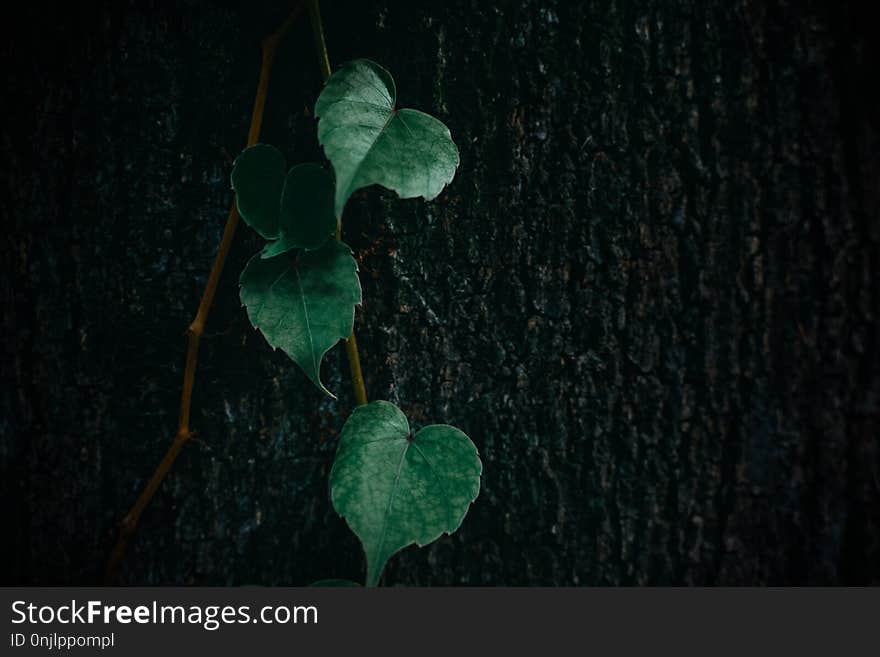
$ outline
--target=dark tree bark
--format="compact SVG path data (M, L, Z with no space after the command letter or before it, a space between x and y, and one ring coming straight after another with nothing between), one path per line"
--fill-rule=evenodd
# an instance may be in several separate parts
M373 188L357 194L345 215L345 238L359 256L365 300L356 322L369 395L397 402L417 425L448 421L472 436L484 461L483 490L458 533L392 558L384 581L409 584L880 584L880 291L880 158L874 26L850 6L778 2L398 2L325 2L325 28L333 64L364 55L385 64L397 78L400 104L434 113L450 126L463 160L455 181L435 202L403 201ZM3 394L0 398L0 492L4 501L2 583L79 584L99 581L120 520L173 438L185 349L184 331L195 312L228 209L230 162L244 144L259 65L259 41L282 21L288 6L193 2L114 2L69 14L30 2L1 45L7 78L2 139ZM290 361L251 329L238 301L237 276L261 240L240 228L201 347L191 424L198 433L144 515L123 567L123 583L302 584L323 577L363 578L361 547L329 504L327 478L339 431L352 406L344 353L338 347L326 361L325 376L340 401L324 399ZM277 55L263 135L296 162L320 158L311 110L321 84L307 21L299 22Z

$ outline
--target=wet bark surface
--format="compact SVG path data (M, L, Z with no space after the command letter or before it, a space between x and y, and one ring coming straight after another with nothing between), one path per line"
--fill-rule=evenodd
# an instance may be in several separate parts
M351 2L325 2L325 26L332 63L367 56L390 68L398 84L400 105L428 111L446 122L461 150L461 168L450 187L434 202L403 201L373 188L356 194L346 210L344 236L359 258L365 301L355 320L369 394L399 404L415 426L444 421L462 428L478 446L484 465L483 490L458 533L391 559L384 582L411 585L780 584L880 583L880 291L880 147L872 27L853 7L780 2ZM0 398L0 492L4 501L2 583L81 584L99 582L119 522L167 448L176 427L186 330L195 312L228 210L230 162L244 144L260 60L259 41L285 18L284 5L193 2L109 3L68 15L31 3L0 47L8 76L2 135L2 394ZM340 400L330 401L250 327L238 300L237 276L261 240L242 226L228 260L199 356L191 425L197 433L143 517L120 577L128 584L304 584L323 577L364 577L359 543L330 507L327 478L340 428L352 406L344 351L338 346L326 360L324 378ZM321 84L307 20L299 21L277 55L262 136L296 163L320 158L311 111Z

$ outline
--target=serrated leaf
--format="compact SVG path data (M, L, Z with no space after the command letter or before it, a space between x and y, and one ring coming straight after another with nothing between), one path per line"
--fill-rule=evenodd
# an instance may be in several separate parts
M287 253L268 259L255 255L248 263L240 278L240 296L252 324L261 331L271 346L281 349L299 365L313 383L330 396L336 398L320 381L320 366L322 358L337 341L350 335L353 328L354 306L361 302L361 290L356 263L345 243L330 239L320 250L305 252Z
M355 190L375 183L395 191L401 198L424 197L431 201L452 179L459 162L459 153L447 127L440 121L422 112L411 109L396 109L396 86L389 72L371 60L359 59L348 63L330 77L316 104L315 113L319 119L318 138L333 166L336 176L335 208L336 216L341 216L345 203Z
M275 239L279 232L280 201L285 182L285 159L282 153L272 146L264 144L258 144L243 151L235 160L231 176L232 187L236 194L236 202L239 213L246 223L266 239Z
M272 257L296 248L311 250L319 248L335 233L336 227L333 200L334 187L331 174L318 164L308 163L292 167L286 177L280 205L279 230L279 238L267 245L263 253L264 258Z
M430 425L412 436L407 418L395 405L385 401L376 401L355 409L344 426L330 477L332 503L337 512L344 517L363 545L367 562L367 586L376 584L387 561L394 553L411 544L426 545L445 533L452 533L459 527L471 504L479 493L482 466L475 446L463 432L448 425Z

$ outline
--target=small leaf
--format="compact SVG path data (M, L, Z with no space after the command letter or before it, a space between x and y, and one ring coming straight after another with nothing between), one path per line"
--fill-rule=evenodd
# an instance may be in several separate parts
M366 553L368 587L376 584L387 561L394 553L413 543L423 547L445 533L452 533L459 527L469 507L479 493L482 466L475 446L463 432L448 425L429 425L413 436L406 417L395 405L384 400L356 408L345 424L330 476L331 494L334 507L359 537Z
M257 255L250 260L240 278L240 296L252 324L261 331L271 346L281 349L297 363L316 386L335 399L320 381L320 366L322 358L339 339L346 338L352 333L355 304L361 303L361 288L357 273L357 264L346 245L336 240L329 240L319 251L299 252L297 256L287 253L267 259Z
M331 174L318 164L308 163L295 166L287 173L282 196L279 223L280 238L266 246L262 257L268 258L296 248L303 248L309 250L320 248L336 230L336 222L333 206L333 193L334 187Z
M424 197L428 200L435 198L452 179L459 162L459 154L448 129L442 122L420 111L409 109L396 110L396 87L389 72L371 60L359 59L348 63L330 77L316 104L315 113L319 119L318 138L334 168L336 176L335 211L337 217L341 216L345 203L355 190L374 184L379 184L398 193L401 198Z
M323 579L312 583L310 587L361 587L359 583L350 580L342 579Z
M280 201L285 182L285 158L279 150L267 144L258 144L243 151L235 160L231 176L232 187L236 194L236 202L240 216L255 230L266 239L275 239L279 234Z

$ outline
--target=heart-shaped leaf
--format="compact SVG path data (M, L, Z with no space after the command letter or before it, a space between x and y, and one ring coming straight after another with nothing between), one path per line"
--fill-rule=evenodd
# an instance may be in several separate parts
M313 250L321 247L336 230L336 221L333 206L333 180L329 172L317 164L310 163L294 166L285 175L285 159L279 150L266 144L258 144L245 150L235 161L231 177L239 213L247 223L266 239L275 241L266 248L263 257L270 257L297 248Z
M236 203L240 215L250 226L266 239L274 239L278 236L279 230L280 201L285 183L285 159L282 153L272 146L264 144L258 144L243 151L235 160L231 176L232 187L236 194Z
M281 206L279 220L279 238L266 246L262 257L267 258L297 248L313 250L321 247L335 231L336 225L333 202L333 193L334 187L331 173L317 164L307 163L292 167L287 175L281 199Z
M378 184L397 192L401 198L424 197L430 201L451 181L459 162L459 153L447 127L440 121L420 111L409 109L396 109L396 86L389 72L372 61L360 59L348 63L330 77L316 104L315 113L319 119L318 138L333 166L336 176L335 208L336 216L341 216L345 204L353 192L362 187Z
M452 533L459 527L469 507L479 493L482 466L475 446L463 432L448 425L429 425L413 436L406 416L394 405L385 401L376 401L355 409L345 424L330 476L331 494L334 507L361 540L367 559L367 586L376 584L387 561L394 553L413 543L423 547L445 533Z
M321 248L315 251L288 253L267 259L257 255L250 260L240 278L240 296L252 324L261 331L271 346L281 349L297 363L316 386L335 399L320 381L320 366L322 358L337 341L350 335L353 328L354 306L361 302L361 291L356 262L345 244L336 240L330 240Z

